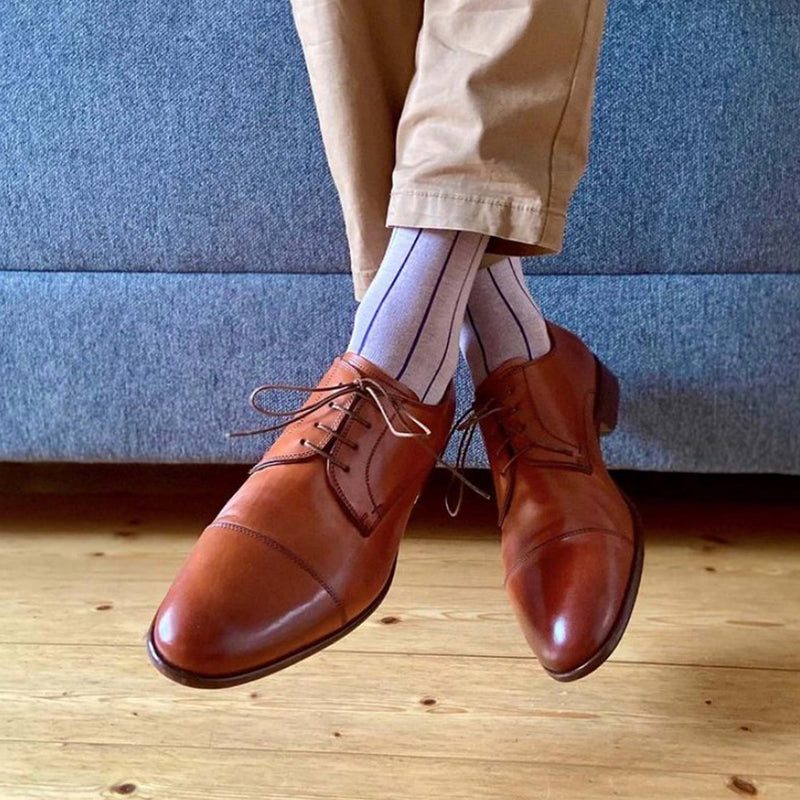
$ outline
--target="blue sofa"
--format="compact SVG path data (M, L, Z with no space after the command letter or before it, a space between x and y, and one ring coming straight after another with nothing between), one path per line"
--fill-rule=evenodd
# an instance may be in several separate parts
M256 437L226 439L224 431L263 425L246 401L252 387L268 381L314 383L331 358L345 347L355 306L340 208L325 160L305 68L287 0L198 0L194 3L13 0L0 14L0 175L0 461L255 462L267 442ZM800 16L787 0L693 4L611 0L598 73L589 166L572 201L564 250L558 255L525 260L528 281L548 316L582 335L619 377L623 391L620 428L603 443L611 467L649 470L800 473ZM470 387L463 364L457 377L461 405L469 401ZM486 464L479 442L471 453L471 465Z

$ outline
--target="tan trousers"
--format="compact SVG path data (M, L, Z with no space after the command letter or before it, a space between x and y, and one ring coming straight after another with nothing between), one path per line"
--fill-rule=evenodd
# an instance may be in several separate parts
M506 255L542 255L561 251L569 200L586 167L596 69L606 12L605 0L292 0L293 15L307 66L327 160L341 202L348 239L356 298L360 300L381 263L393 226L441 228L476 231L491 235L488 252Z

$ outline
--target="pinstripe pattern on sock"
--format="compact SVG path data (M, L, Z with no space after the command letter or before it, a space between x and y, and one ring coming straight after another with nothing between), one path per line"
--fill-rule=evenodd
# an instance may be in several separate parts
M485 374L489 373L488 361L485 349L468 306L467 310L465 323L471 329L468 335L472 336L477 344L481 357Z
M388 287L381 297L375 310L372 315L360 341L358 345L353 344L350 348L357 352L361 352L365 345L373 324L380 312L386 298L402 272L403 268L413 253L414 248L423 230L419 230L416 235L400 265L392 278ZM394 239L396 229L394 229L390 238L390 246Z
M457 363L458 345L458 317L463 321L469 294L466 287L472 285L471 272L467 271L464 276L456 303L453 307L446 344L436 369L424 393L423 399L429 395L436 381L440 376L447 362L448 354L455 353ZM473 263L481 247L486 245L480 238L476 244L475 251L470 263Z
M431 308L436 298L440 286L446 272L451 263L451 259L454 248L458 240L458 233L457 233L438 272L437 278L432 291L428 299L423 316L412 341L409 345L407 354L402 366L396 376L396 379L401 380L415 352L425 326L430 314Z
M394 227L382 264L358 308L348 349L359 353L408 386L425 403L436 403L441 399L457 365L459 349L458 332L462 324L471 288L489 237L478 232Z
M514 322L518 329L529 359L532 358L531 351L531 347L527 337L526 332L519 318L503 292L503 291L490 267L487 271L488 276L493 286L506 308L511 318Z
M543 355L551 348L544 316L527 288L522 270L521 258L510 256L479 271L474 282L468 304L466 319L460 333L460 347L469 365L473 380L476 385L505 361L515 357L531 360Z

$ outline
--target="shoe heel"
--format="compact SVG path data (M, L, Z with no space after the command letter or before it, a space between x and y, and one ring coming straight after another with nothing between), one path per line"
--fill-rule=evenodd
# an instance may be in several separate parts
M595 357L597 365L597 392L595 400L595 422L600 436L610 434L617 427L620 391L618 379L600 360Z

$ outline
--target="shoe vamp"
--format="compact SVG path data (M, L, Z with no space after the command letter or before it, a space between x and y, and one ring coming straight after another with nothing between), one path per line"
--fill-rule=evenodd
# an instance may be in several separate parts
M277 542L310 567L339 597L349 612L355 613L374 598L386 582L395 558L404 522L398 516L398 508L394 506L366 538L362 534L335 494L326 474L325 461L320 457L301 462L272 466L253 474L223 508L215 521L236 524L255 531Z
M611 479L597 472L591 474L571 470L520 465L516 473L511 504L503 524L503 553L506 564L512 564L536 547L564 534L592 530L613 531L633 538L633 521L626 503Z

